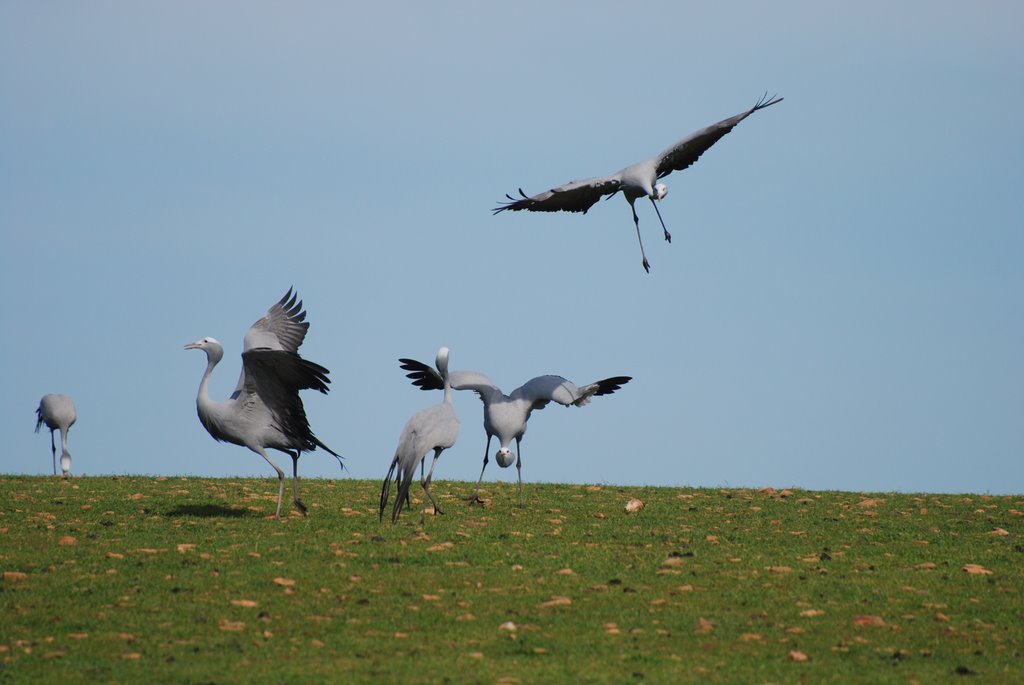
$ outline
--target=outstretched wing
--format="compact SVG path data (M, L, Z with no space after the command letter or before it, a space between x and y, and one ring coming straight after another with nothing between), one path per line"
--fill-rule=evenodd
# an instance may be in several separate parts
M582 406L589 402L591 396L610 394L629 381L630 377L614 377L595 382L580 388L570 381L560 376L552 375L544 375L532 379L512 393L511 398L516 399L525 399L531 403L531 409L542 409L551 401L567 406L573 405Z
M284 297L270 308L266 314L251 326L244 339L243 351L259 348L297 352L303 342L310 324L305 321L306 313L296 293L290 288Z
M305 321L306 313L296 294L291 287L284 297L270 308L266 314L252 325L245 335L243 343L243 353L255 349L281 350L296 353L304 340L310 324ZM236 398L246 384L245 369L244 365L231 398Z
M295 439L302 445L301 451L312 451L318 445L327 449L313 434L309 425L299 393L302 389L314 389L326 394L328 390L329 372L326 368L300 357L297 353L283 350L256 349L244 352L242 356L245 384L243 390L247 398L258 398L269 410L278 429L286 435Z
M519 188L521 199L506 195L509 201L491 210L495 214L507 210L516 211L523 210L549 212L561 211L586 213L588 209L604 196L613 194L621 189L621 182L617 175L612 176L597 177L579 181L573 181L533 196L528 196Z
M443 380L439 372L431 365L411 359L405 358L399 359L401 369L408 372L405 377L412 379L412 384L418 387L422 390L442 390L444 386Z
M413 359L399 358L401 370L410 372L405 375L412 380L412 384L423 390L443 390L444 384L441 376L433 366ZM449 378L452 389L457 390L473 390L486 402L488 397L494 393L500 394L500 389L492 383L486 375L473 371L454 371L449 373Z
M531 403L531 411L535 409L543 409L551 400L566 406L573 404L576 400L578 389L574 383L560 376L552 375L543 375L532 379L512 392L510 397L514 400L523 398Z
M782 101L782 97L773 97L769 100L766 93L751 109L711 125L692 134L676 143L664 151L656 158L657 177L661 178L674 171L679 171L685 169L697 161L700 156L720 139L732 130L737 124L754 112Z
M578 406L582 406L589 402L590 397L608 395L613 393L618 390L633 378L625 376L618 376L600 380L578 389L578 398L575 403Z

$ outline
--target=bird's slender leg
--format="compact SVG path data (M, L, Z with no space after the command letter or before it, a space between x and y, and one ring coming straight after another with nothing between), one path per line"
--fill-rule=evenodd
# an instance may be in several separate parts
M635 200L630 199L629 201L640 247L642 256L642 265L646 272L649 273L650 269L649 263L646 257L639 228L639 221L637 213L636 213L634 204Z
M277 473L279 481L279 487L276 512L274 517L280 520L280 513L282 505L285 482L285 473L267 454L262 447L257 447L249 446L250 449L264 458L274 469Z
M479 479L475 490L472 496L466 499L472 504L483 504L484 502L479 497L479 490L481 486L483 475L489 460L488 453L492 436L488 434L488 438L483 459L483 465Z
M421 480L422 487L430 500L437 514L444 514L431 494L429 487L432 481L433 472L443 448L435 448L431 468L425 479Z
M406 493L405 504L407 510L411 510L411 495L407 489ZM425 472L425 459L420 461L421 469L421 482L423 481ZM399 472L399 477L401 477L401 472Z
M520 438L516 437L516 448L517 458L516 463L518 483L519 508L524 508L522 491L521 468L521 455Z
M61 432L62 452L61 463L62 473L65 478L69 477L71 457L67 449L67 433L69 429L63 429L62 427ZM65 469L65 457L67 457L67 469Z
M664 238L667 242L671 243L671 235L668 231L660 214L660 211L654 198L653 197L649 197L650 200L655 209L659 219L663 228Z
M55 453L56 451L54 435L54 432L51 428L51 446L53 461L53 474L55 475L57 474L56 467L56 458Z
M299 479L297 471L297 466L300 452L296 450L297 451L288 451L288 453L291 457L293 462L293 502L297 509L305 516L307 515L308 511L307 507L301 500L299 496Z

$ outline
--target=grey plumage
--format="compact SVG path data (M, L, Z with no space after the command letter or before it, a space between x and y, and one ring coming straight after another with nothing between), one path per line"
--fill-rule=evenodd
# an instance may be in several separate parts
M327 394L329 381L327 369L298 355L309 326L297 294L289 292L247 331L243 341L242 371L236 388L228 400L216 403L209 398L208 385L212 370L223 357L223 347L216 339L208 337L186 345L184 349L202 349L209 360L197 393L197 409L200 421L214 439L246 447L263 457L278 473L279 485L276 517L280 518L284 486L284 473L267 454L266 449L275 449L289 455L293 462L293 503L304 515L308 510L299 495L298 459L302 452L322 448L341 461L341 457L317 438L312 432L299 394L299 390L312 389Z
M415 360L405 358L398 360L414 385L424 390L437 390L448 385L455 390L470 390L477 393L484 405L484 426L487 436L481 474L471 501L480 502L479 491L483 475L489 460L489 446L492 438L497 437L501 445L494 458L502 468L511 466L513 455L509 446L513 439L516 443L515 461L518 481L519 505L522 506L521 455L520 444L533 411L543 409L551 401L567 406L585 406L592 397L612 394L632 379L627 376L610 377L579 387L561 376L545 375L536 377L506 395L482 373L471 371L452 371L444 381L430 366Z
M449 348L441 347L436 358L436 369L427 367L437 380L437 389L444 389L444 397L442 402L422 410L409 419L403 428L395 454L381 488L379 513L381 520L388 502L390 489L393 475L398 488L391 516L393 524L397 519L402 506L408 499L410 488L417 464L421 464L429 452L433 451L434 455L429 472L425 477L421 477L421 485L437 513L442 513L430 491L430 485L435 467L440 454L456 442L459 431L459 421L452 406L450 385L448 381Z
M505 211L531 211L554 212L561 211L585 213L603 196L611 197L620 191L630 205L642 256L642 267L649 273L650 267L643 248L634 201L642 197L649 197L663 228L665 241L671 242L671 235L666 229L655 201L663 199L668 191L666 185L654 182L674 171L681 171L692 165L700 156L744 119L754 112L782 101L781 97L768 98L767 93L751 109L697 131L671 146L654 157L629 166L612 175L570 182L533 196L528 196L519 188L519 199L506 194L508 201L493 209L495 214Z
M35 432L39 432L41 426L45 424L51 432L51 448L53 460L53 472L55 476L57 472L56 448L53 434L55 430L59 430L61 434L62 454L60 460L62 471L65 477L69 476L71 465L71 456L67 448L68 433L69 429L77 420L77 414L75 406L71 398L63 394L47 394L42 397L36 412L37 418Z

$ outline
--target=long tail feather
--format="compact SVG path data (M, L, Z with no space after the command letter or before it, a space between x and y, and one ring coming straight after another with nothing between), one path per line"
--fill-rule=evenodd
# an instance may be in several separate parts
M384 479L380 496L379 513L379 520L382 522L384 510L387 504L391 485L392 477L398 465L398 457L396 456L392 462L389 470Z

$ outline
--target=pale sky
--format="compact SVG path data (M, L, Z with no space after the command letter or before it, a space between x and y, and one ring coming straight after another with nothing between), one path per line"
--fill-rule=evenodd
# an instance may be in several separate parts
M581 384L616 374L635 377L622 391L579 409L553 405L533 415L522 448L526 481L989 493L1024 493L1024 51L1019 36L1024 10L1017 2L711 3L518 2L514 3L109 3L11 2L0 5L0 286L5 294L0 395L1 473L50 473L49 436L34 434L35 409L43 393L70 393L80 416L70 435L74 474L273 475L257 454L212 440L196 419L195 396L206 358L182 346L205 335L218 338L227 349L210 391L225 400L238 377L243 333L292 285L300 292L312 324L301 354L331 369L332 392L303 394L316 436L347 457L345 477L382 479L408 416L442 398L408 386L396 358L432 360L439 346L450 346L452 368L482 371L508 392L535 375L557 373ZM649 201L636 204L652 271L644 275L628 205L618 196L585 214L489 213L506 192L538 192L570 180L606 174L657 153L686 134L751 107L766 90L786 100L749 117L686 171L670 174L660 209L674 241L666 245ZM435 479L476 480L486 442L479 399L462 392L455 399L462 435L436 468ZM335 459L316 451L301 458L301 475L339 477ZM486 480L516 478L491 462Z

